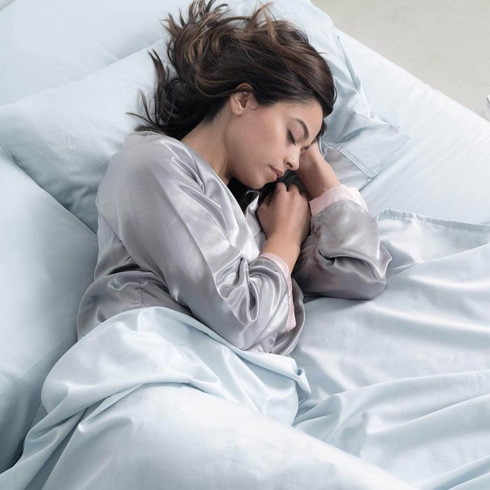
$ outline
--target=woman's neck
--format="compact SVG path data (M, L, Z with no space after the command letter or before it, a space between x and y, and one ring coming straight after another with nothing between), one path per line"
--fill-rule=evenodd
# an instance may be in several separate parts
M184 137L181 142L190 147L200 155L205 160L224 183L228 185L232 177L227 168L227 161L225 146L223 143L223 133L218 125L208 124L201 122Z

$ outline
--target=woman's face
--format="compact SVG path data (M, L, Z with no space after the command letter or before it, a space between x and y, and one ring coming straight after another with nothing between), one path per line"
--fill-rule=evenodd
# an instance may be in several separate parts
M315 140L321 128L323 117L321 106L316 100L306 103L290 103L280 102L268 107L259 106L253 94L241 92L240 94L233 94L231 101L231 110L236 117L232 117L226 132L226 142L228 158L227 167L228 173L250 188L258 189L278 178L273 168L277 169L282 175L289 169L298 170L300 156Z

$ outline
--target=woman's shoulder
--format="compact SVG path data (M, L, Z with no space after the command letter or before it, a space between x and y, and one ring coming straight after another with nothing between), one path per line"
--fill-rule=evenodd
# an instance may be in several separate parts
M194 180L199 180L199 173L195 158L186 146L177 139L162 133L151 131L133 132L126 136L121 150L114 155L109 164L113 167L117 167L120 171L124 168L132 172L149 172L153 173L163 171L169 176L173 173L184 173Z
M130 190L134 200L137 195L140 202L148 203L154 198L154 192L171 196L177 195L181 192L196 194L205 192L205 187L193 157L177 139L155 132L146 131L131 133L125 137L122 148L111 157L105 173L99 184L96 203L100 213L106 216L110 215L116 194L123 195ZM137 205L133 200L133 206Z
M193 160L193 156L185 144L184 144L179 140L163 133L158 133L154 131L144 131L140 132L135 132L130 134L125 137L122 149L123 151L127 151L137 149L140 156L144 152L150 154L152 154L156 157L167 154L171 154L184 160Z

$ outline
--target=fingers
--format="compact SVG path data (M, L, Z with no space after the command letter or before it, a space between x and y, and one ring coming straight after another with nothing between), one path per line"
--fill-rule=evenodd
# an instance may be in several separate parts
M291 183L288 189L289 192L295 192L301 194L304 198L308 200L308 195L305 191L301 191L298 185Z
M309 196L305 191L301 191L298 185L294 183L291 183L288 188L284 182L280 182L276 184L274 191L275 192L270 193L267 197L272 198L274 193L281 192L297 193L299 194L308 201L309 200ZM267 204L270 203L270 198L267 202Z
M284 182L279 182L276 184L275 191L281 191L285 190L289 192L300 192L300 190L298 186L296 184L292 183L291 183L288 188Z

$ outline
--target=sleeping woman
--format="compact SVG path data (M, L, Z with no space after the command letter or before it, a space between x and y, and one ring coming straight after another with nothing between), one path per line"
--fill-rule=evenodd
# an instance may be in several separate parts
M305 322L305 301L315 296L369 299L381 294L386 285L386 269L392 258L379 239L377 223L357 189L341 184L320 150L319 139L326 131L325 119L332 111L336 96L333 78L327 62L309 43L305 34L286 21L270 19L265 3L250 16L227 16L226 3L212 9L213 1L195 0L189 7L189 17L177 24L170 14L166 20L170 37L166 53L176 73L172 78L156 52L150 53L158 76L151 111L143 93L144 123L125 139L123 148L112 157L97 193L99 251L94 280L82 298L76 322L79 339L107 319L126 310L155 306L167 307L193 316L239 349L287 355L295 348Z

